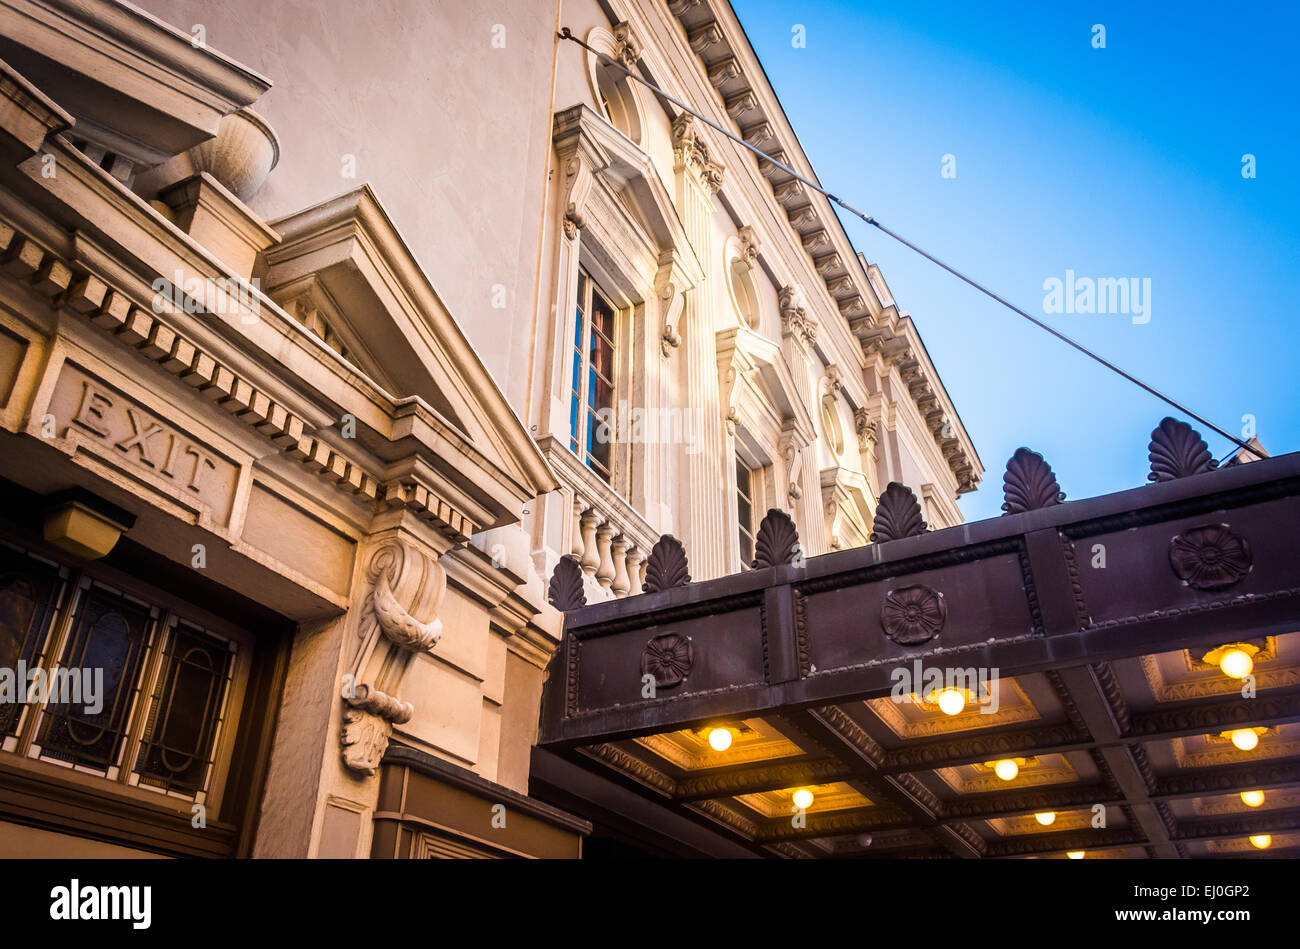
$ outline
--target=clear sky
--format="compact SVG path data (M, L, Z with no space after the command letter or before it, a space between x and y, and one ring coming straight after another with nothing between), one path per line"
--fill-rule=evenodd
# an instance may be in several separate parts
M1300 3L1094 2L979 3L878 0L871 2L733 0L734 6L824 187L1230 432L1240 434L1251 415L1264 447L1274 455L1300 449L1296 319L1300 248L1300 84L1297 73ZM1172 410L858 220L841 215L857 248L880 267L901 310L910 312L987 469L981 488L960 502L970 520L999 515L1005 462L1021 444L1045 454L1069 500L1146 484L1149 432ZM1079 277L1150 279L1149 314L1046 313L1044 281L1066 279L1067 269ZM1218 459L1232 444L1195 424ZM1243 178L1243 155L1255 155L1256 178ZM1093 48L1094 23L1105 26L1105 49ZM796 24L804 28L806 47L794 46ZM942 176L947 154L956 177Z

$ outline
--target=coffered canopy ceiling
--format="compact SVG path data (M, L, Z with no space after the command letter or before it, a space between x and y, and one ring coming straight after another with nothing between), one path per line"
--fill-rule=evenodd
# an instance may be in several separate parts
M1300 538L1300 453L1216 469L1195 431L1166 419L1149 445L1154 485L1067 504L1043 458L1022 448L1007 466L1005 516L927 533L907 489L892 485L877 505L872 544L804 560L767 521L753 570L588 606L565 601L561 583L551 585L558 606L567 607L565 640L548 682L539 752L637 795L674 820L684 817L759 855L798 857L1124 857L1300 856ZM650 557L670 566L677 547L665 540Z

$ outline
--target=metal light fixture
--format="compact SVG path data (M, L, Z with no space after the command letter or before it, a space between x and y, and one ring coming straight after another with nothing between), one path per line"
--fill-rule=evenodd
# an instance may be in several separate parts
M1012 781L1017 775L1019 770L1019 766L1017 762L1011 759L1001 759L995 763L994 768L995 772L999 778L1005 781Z
M1241 792L1240 796L1243 802L1248 806L1253 808L1261 806L1264 803L1265 797L1263 790L1251 790Z
M1086 851L1082 850L1078 850L1074 851L1067 851L1067 857L1071 859L1082 859L1085 857Z
M960 714L966 705L966 697L963 691L953 688L946 688L937 695L937 704L946 715L953 716Z
M795 791L793 795L793 803L800 809L805 810L810 807L813 802L814 797L811 791L805 788L800 788Z
M711 729L708 735L708 743L715 751L722 752L727 750L731 746L733 739L732 733L729 728L721 727L716 727Z
M1241 728L1225 733L1230 739L1234 746L1243 751L1250 751L1257 747L1259 740L1259 734L1252 728Z
M1227 643L1203 655L1203 661L1212 665L1218 665L1223 673L1231 678L1242 679L1252 673L1255 655L1261 650L1257 645L1246 643Z
M1266 834L1254 835L1249 838L1252 845L1258 849L1267 849L1271 844L1271 836Z
M1035 818L1040 825L1047 826L1051 825L1056 820L1056 812L1043 812L1035 813Z

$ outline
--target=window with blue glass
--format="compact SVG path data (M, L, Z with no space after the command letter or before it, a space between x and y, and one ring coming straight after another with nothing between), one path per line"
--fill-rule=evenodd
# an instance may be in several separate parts
M580 270L575 311L570 400L570 449L592 470L606 482L611 481L612 445L614 437L614 369L616 309L585 270Z

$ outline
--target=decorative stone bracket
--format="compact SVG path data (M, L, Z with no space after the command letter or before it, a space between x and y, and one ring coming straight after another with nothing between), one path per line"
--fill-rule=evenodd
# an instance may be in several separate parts
M372 591L365 597L358 627L358 645L350 677L345 680L342 693L345 704L341 741L343 762L349 769L368 775L373 775L386 749L393 727L411 720L415 706L398 698L395 693L415 652L431 652L442 634L442 624L435 614L446 588L445 572L435 557L395 539L383 543L371 556L365 577Z

